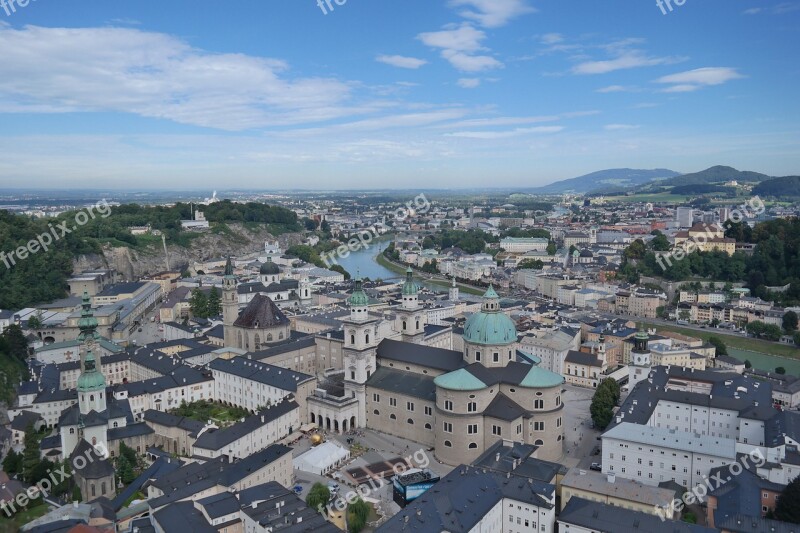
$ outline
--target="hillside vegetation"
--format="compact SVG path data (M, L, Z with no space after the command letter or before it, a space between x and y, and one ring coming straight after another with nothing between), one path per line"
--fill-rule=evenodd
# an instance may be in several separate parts
M75 212L65 213L56 218L38 219L0 211L0 251L9 254L42 235L51 234L51 228L65 222L72 231L52 242L47 251L40 250L23 259L5 257L8 264L0 261L0 309L18 309L64 297L67 293L67 279L72 275L73 259L78 255L101 254L104 245L142 249L161 246L161 238L150 235L135 236L130 233L129 227L150 225L152 229L162 231L170 245L188 247L199 234L182 231L180 221L191 217L191 205L180 203L170 207L146 207L135 204L128 204L112 208L110 216L103 218L99 215L81 227L75 224ZM284 208L255 203L241 204L224 201L202 208L214 231L227 231L227 222L266 226L273 235L302 230L295 213Z

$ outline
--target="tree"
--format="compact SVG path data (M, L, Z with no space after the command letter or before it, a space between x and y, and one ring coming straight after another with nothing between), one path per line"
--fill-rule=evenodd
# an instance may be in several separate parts
M76 501L80 502L83 500L80 488L77 484L73 487L72 492L72 501Z
M23 452L22 469L22 476L23 480L29 483L34 483L39 480L35 476L37 468L40 462L40 438L32 423L26 428L24 441L25 445Z
M715 336L708 337L709 344L713 345L716 349L716 355L728 355L727 347L723 340L719 337Z
M18 360L24 362L28 359L28 341L21 328L15 324L11 324L5 328L2 336L5 344L7 353Z
M683 320L689 320L691 317L691 312L687 310L681 310L679 314L679 318Z
M789 483L778 498L777 504L775 510L775 519L783 521L798 524L800 524L800 475Z
M749 359L747 360L745 360L744 364L746 369L748 369L752 368L752 364Z
M796 332L793 337L794 342L796 346L800 346L800 332Z
M670 245L669 241L665 235L656 229L653 233L656 234L655 238L651 240L650 244L652 249L655 251L670 251Z
M791 334L798 329L798 314L794 311L789 311L784 314L782 322L783 329L787 334Z
M210 291L207 301L207 317L214 317L219 315L222 311L221 306L221 296L217 287L213 286Z
M541 260L527 259L519 263L517 267L520 270L527 269L540 270L544 268L544 264Z
M613 418L613 410L617 403L620 397L620 391L618 383L613 379L604 379L598 386L596 390L590 406L590 413L595 426L601 430L606 428Z
M192 313L195 317L206 318L208 317L208 300L205 294L199 288L195 288L192 292L192 295L190 299L190 308Z
M133 467L128 459L124 456L119 456L117 463L117 470L119 478L126 486L136 479L136 476L134 472Z
M775 372L776 374L783 375L786 373L786 369L784 367L780 366L778 367L776 367Z
M345 280L349 280L351 279L351 275L345 268L340 265L337 264L330 267L330 270L333 271L341 273L344 277Z
M556 254L557 250L557 247L554 241L550 241L548 244L547 248L546 252L547 251L548 255L552 256Z
M323 510L330 500L330 489L321 483L317 482L311 488L306 498L306 502L308 506L314 509Z
M304 220L304 225L306 230L309 231L314 231L318 228L318 224L315 220L307 218L305 219Z
M369 505L360 498L358 498L353 503L348 506L348 513L347 518L349 533L360 533L366 524L369 514L370 509Z
M41 316L41 310L37 315L31 316L28 320L28 328L35 331L41 329L42 325Z
M4 459L2 463L2 467L5 472L10 476L14 476L14 475L22 472L22 466L23 458L22 454L18 453L12 449L11 449Z

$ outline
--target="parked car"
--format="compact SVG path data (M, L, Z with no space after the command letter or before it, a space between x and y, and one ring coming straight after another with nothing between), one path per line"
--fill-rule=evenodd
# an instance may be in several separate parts
M301 494L303 490L303 487L300 485L295 485L293 489L296 494Z
M602 468L601 463L593 462L590 467L590 470L595 471L602 471Z

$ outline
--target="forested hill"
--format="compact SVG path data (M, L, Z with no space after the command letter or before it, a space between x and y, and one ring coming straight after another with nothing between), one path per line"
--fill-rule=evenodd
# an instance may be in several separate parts
M129 227L150 225L152 229L162 231L169 245L187 247L201 234L182 231L181 220L191 219L192 206L180 203L169 207L146 207L135 204L127 204L111 208L111 214L105 219L95 210L96 216L83 226L75 224L77 212L66 213L56 218L36 219L0 210L0 251L7 254L0 257L0 309L17 309L66 296L68 287L66 281L72 275L73 259L78 255L102 253L103 246L108 245L139 250L156 249L161 246L161 237L150 235L133 236ZM273 236L301 230L296 214L285 208L256 203L239 204L227 201L201 207L211 226L211 231L226 235L232 233L226 223L240 223L248 227L266 227ZM66 223L71 232L61 237L61 230L55 230L60 238L53 241L46 252L40 250L20 260L15 251L44 234L52 234L51 228Z

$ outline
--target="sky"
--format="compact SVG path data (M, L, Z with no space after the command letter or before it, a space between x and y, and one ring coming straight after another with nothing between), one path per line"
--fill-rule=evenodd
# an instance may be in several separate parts
M534 187L608 168L665 168L688 173L719 164L776 176L800 174L800 60L800 0L683 0L683 5L647 0L330 0L243 0L213 2L206 0L29 0L0 0L0 187L155 189L389 189L495 187Z

